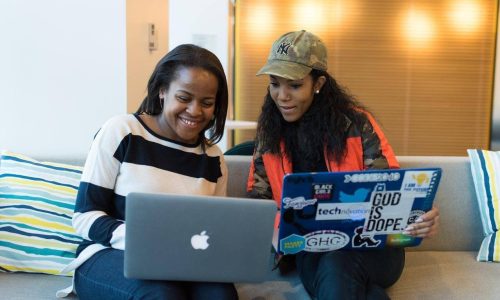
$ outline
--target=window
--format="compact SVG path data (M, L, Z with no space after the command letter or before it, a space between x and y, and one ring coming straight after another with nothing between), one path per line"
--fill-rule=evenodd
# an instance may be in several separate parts
M479 1L457 0L444 1L354 0L317 0L313 1L285 0L238 0L236 4L235 21L235 119L257 120L269 80L265 75L256 78L255 74L265 62L273 41L285 32L303 29L309 30L323 39L329 49L329 72L352 94L373 113L380 123L397 155L466 155L466 148L489 148L493 83L497 12L497 1L491 0ZM235 143L254 138L255 131L236 132Z

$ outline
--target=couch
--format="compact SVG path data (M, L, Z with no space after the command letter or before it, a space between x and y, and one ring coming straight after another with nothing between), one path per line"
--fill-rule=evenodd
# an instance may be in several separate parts
M398 156L402 167L442 167L443 173L436 198L436 204L441 208L440 231L437 237L424 240L420 246L406 249L406 266L399 281L387 291L392 299L498 299L500 294L500 286L497 282L500 277L500 266L494 263L480 262L476 261L476 256L483 237L483 232L476 201L476 197L468 157ZM56 290L66 287L71 283L71 277L25 273L0 273L0 299L55 299ZM286 276L281 276L275 272L271 272L263 283L236 283L241 300L288 299L309 299L296 273L292 273ZM229 172L228 196L245 196L245 187L250 158L249 156L226 156ZM81 164L82 160L67 160L63 162ZM75 295L65 299L78 299ZM53 162L58 158L52 158Z

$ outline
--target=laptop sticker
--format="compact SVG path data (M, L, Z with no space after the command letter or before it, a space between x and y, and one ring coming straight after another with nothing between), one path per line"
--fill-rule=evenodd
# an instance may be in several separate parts
M285 175L283 183L283 190L277 248L279 253L290 254L297 253L301 251L318 252L342 249L374 249L388 246L407 247L419 245L422 239L403 234L404 229L410 224L415 222L422 214L431 209L441 176L441 168L373 170L367 171L299 173Z

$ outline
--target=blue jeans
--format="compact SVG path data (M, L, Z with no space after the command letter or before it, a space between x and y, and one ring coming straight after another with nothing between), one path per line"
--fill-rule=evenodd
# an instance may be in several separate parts
M121 299L160 299L164 300L171 299L238 299L237 292L232 283L215 283L193 282L165 281L131 279L124 277L124 251L113 249L105 249L95 254L83 264L75 271L75 289L80 299L104 299L108 300Z
M296 260L297 268L304 286L308 293L315 299L323 300L330 299L389 299L384 289L395 283L399 278L404 267L405 256L403 248L388 248L380 250L358 251L335 251L319 253L301 252L297 255Z

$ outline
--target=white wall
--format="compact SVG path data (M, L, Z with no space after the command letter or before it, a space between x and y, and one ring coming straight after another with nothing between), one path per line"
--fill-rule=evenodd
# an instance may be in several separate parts
M182 43L193 43L207 48L217 55L228 73L228 20L229 0L155 0L147 3L137 0L45 0L0 0L0 130L0 149L7 149L40 158L58 157L62 158L81 157L85 156L95 134L105 120L114 115L135 111L145 91L147 80L156 62L170 49ZM156 22L158 30L158 50L150 52L141 46L146 38L145 25L149 22Z
M170 0L169 17L169 48L172 49L180 44L187 43L195 44L210 50L218 57L222 64L226 73L228 72L228 30L229 0Z
M0 149L7 149L39 157L68 157L85 155L94 135L105 120L114 115L126 112L126 73L125 0L113 1L91 0L0 0L0 110Z
M218 57L222 64L227 77L231 75L228 73L230 64L229 49L229 18L230 14L229 10L230 4L230 0L170 0L169 5L169 49L172 49L181 44L190 43L206 48L211 51ZM218 144L222 151L227 150L230 146L230 133L226 130L225 135ZM229 114L233 111L231 105L232 99L232 94L229 90L230 101Z

